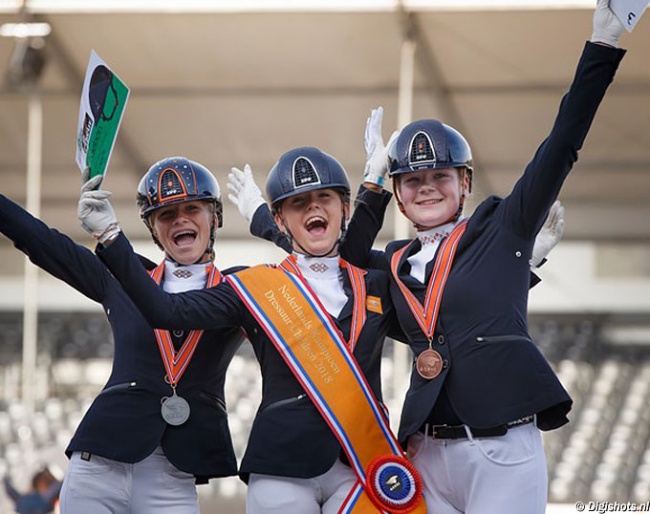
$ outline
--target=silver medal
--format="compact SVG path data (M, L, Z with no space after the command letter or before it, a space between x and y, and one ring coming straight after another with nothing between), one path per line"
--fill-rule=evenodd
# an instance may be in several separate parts
M169 424L175 426L181 425L186 422L190 414L190 407L187 401L181 397L174 394L173 396L164 398L161 401L161 414L164 420Z

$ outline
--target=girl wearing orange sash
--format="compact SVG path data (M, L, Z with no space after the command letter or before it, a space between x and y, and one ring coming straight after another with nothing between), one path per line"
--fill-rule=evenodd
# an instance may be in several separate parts
M378 512L374 496L371 502L350 503L351 495L359 483L356 461L348 465L359 454L346 446L362 446L368 417L356 419L357 412L345 413L346 401L341 404L342 411L330 416L330 407L338 398L327 399L326 390L343 372L338 356L317 334L297 341L304 358L294 363L281 346L299 332L310 331L317 323L314 313L322 313L328 332L343 341L353 369L360 371L361 384L372 403L381 402L380 369L382 346L386 336L402 338L390 300L388 273L378 270L364 271L349 265L338 256L338 247L348 219L350 189L346 171L333 157L311 146L287 151L271 170L267 183L267 195L278 225L290 240L295 252L278 267L258 266L244 271L217 287L208 290L169 295L152 286L123 234L119 233L96 250L153 326L170 329L219 329L241 326L249 337L260 365L263 378L262 402L253 424L245 455L240 467L240 477L248 483L247 510L248 514L335 514L339 512ZM409 494L393 496L390 512L424 512L414 470L385 475L388 495L409 490ZM269 271L274 281L281 270L280 284L299 285L311 299L308 306L302 296L283 287L270 288L261 296L251 292L256 285L266 287ZM89 206L96 214L111 208L108 199ZM387 433L386 441L393 441L396 454L406 462L396 439ZM380 408L378 425L386 426L386 415ZM85 225L102 216L81 216ZM346 431L354 432L355 424L362 430L348 438ZM339 391L341 399L351 392L344 388ZM105 225L100 221L94 230L101 231ZM279 321L269 328L270 317ZM414 482L404 489L404 479ZM249 280L252 274L260 280Z

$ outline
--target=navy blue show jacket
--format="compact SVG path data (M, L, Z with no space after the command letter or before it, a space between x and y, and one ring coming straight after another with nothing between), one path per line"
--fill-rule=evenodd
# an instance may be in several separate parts
M160 444L169 461L180 470L195 475L197 483L206 483L210 478L237 475L237 465L227 420L224 386L227 367L244 338L242 332L235 329L205 332L188 367L178 383L177 394L188 401L191 411L188 421L181 426L170 426L160 417L161 398L172 395L171 387L163 380L166 374L154 332L119 284L93 252L35 218L12 201L0 194L0 230L36 265L69 285L90 299L102 305L111 327L114 341L114 355L111 373L106 384L84 416L66 450L68 456L75 451L83 451L121 462L132 463L144 460ZM156 266L149 261L139 258L149 270ZM149 278L157 290L161 289Z
M474 428L495 427L536 413L538 427L543 430L554 429L566 423L572 400L530 337L527 324L527 308L530 279L529 263L535 238L577 157L598 108L624 54L623 50L587 43L582 54L572 85L564 97L551 132L542 144L509 195L504 198L492 196L481 203L470 217L465 234L461 238L444 292L432 345L444 358L443 371L435 379L426 380L413 370L402 413L398 437L403 443L424 425L451 417ZM351 226L343 254L355 265L388 270L392 255L411 241L393 241L382 253L363 243L372 240L380 228L366 215L365 221ZM428 348L428 341L409 309L394 279L391 294L402 327L416 356ZM399 262L398 275L422 304L434 261L429 264L424 284L409 276L410 266L406 259L421 248L417 239ZM387 194L378 194L367 190L356 200L379 212Z

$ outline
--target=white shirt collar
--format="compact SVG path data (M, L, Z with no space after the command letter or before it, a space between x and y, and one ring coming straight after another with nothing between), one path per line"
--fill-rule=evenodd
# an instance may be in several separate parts
M443 225L422 231L417 231L417 238L419 239L422 246L436 242L439 242L446 237L453 230L457 223L458 222L451 222Z
M166 259L165 262L165 271L163 281L163 288L166 292L175 293L204 288L207 280L207 270L211 262L188 265L181 265Z
M327 311L334 317L338 317L348 300L343 287L343 276L342 271L339 265L339 257L313 257L295 253L297 260L297 264L307 282Z
M323 280L338 279L341 274L341 270L339 264L339 256L327 257L314 257L296 253L297 259L297 264L303 275L308 280L312 279L319 280Z
M417 232L417 236L421 244L421 248L415 253L407 258L411 266L410 275L419 281L424 283L426 276L426 269L429 262L433 259L441 241L455 228L458 223L465 218L461 217L457 221L448 223L431 229Z

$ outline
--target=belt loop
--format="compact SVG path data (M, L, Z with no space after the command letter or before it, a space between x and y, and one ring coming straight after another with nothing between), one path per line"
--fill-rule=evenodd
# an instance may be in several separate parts
M538 428L537 423L537 414L535 414L537 413L533 414L533 423L536 428Z
M466 433L471 445L475 445L475 441L473 435L469 426L465 425L463 425L463 427Z

